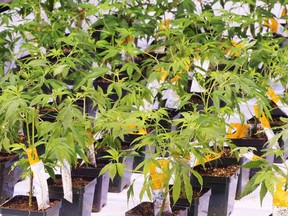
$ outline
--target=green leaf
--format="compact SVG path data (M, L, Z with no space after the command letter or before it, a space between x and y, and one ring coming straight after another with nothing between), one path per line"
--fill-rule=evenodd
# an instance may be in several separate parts
M134 197L134 185L135 179L133 179L133 180L129 187L128 186L127 195L127 205L129 202L131 197Z
M180 195L181 191L181 181L180 176L178 171L176 171L175 176L174 182L172 190L172 197L175 204L178 199Z
M9 138L5 136L2 140L2 144L3 148L7 151L9 151L10 143L10 142Z
M260 172L259 170L258 174L260 174L256 176L258 177L255 179L255 184L259 184L264 182L266 178L267 174L266 176L266 172L262 172L264 171Z
M260 201L262 207L263 200L267 193L267 189L266 185L262 183L261 185L260 192Z
M117 171L117 172L121 178L122 176L123 178L125 169L125 164L121 163L116 163Z
M45 168L49 175L52 179L55 179L55 173L53 169L51 167L45 166Z
M112 181L113 181L113 180L115 177L117 173L117 164L113 163L109 164L109 175Z
M36 67L34 66L41 67L46 66L48 63L48 61L44 60L33 60L29 62L28 65L31 66Z
M196 177L198 181L202 188L203 183L203 179L201 175L197 172L194 170L190 170L194 177L195 176Z
M256 161L251 161L244 164L243 167L244 168L258 168L264 165L270 164L269 163L269 162L265 160L254 160Z
M184 185L185 189L186 197L190 204L192 203L193 191L192 186L190 182L190 176L188 175L183 175Z
M67 73L69 69L68 65L64 65L66 64L62 65L58 65L55 69L53 73L54 76L58 76L57 75L62 73L67 74Z
M119 54L119 51L116 49L111 49L103 52L105 55L103 59L105 61L110 58L112 58Z
M267 189L271 194L274 194L274 178L275 178L272 172L268 172L267 175L268 173L267 177L264 182Z
M116 82L114 84L113 82L113 87L115 90L119 98L123 97L122 96L122 91L121 84Z
M244 187L242 192L240 198L242 198L248 195L254 191L256 190L256 189L259 185L260 184L255 184L255 181L260 174L259 172L255 174Z

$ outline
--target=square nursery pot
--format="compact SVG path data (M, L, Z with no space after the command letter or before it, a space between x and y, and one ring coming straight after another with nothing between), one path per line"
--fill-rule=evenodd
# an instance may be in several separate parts
M92 177L79 177L73 176L72 179L73 204L64 199L63 198L64 194L63 193L63 188L61 180L61 175L56 175L55 181L51 178L48 179L49 196L52 198L57 199L62 199L62 204L60 210L60 216L87 216L91 215L94 195L95 187L97 180L96 178ZM74 182L77 178L77 181L81 180L83 184L80 186L75 186Z
M208 216L227 216L231 214L234 208L234 204L236 191L237 187L239 173L240 173L239 165L235 165L224 167L219 166L218 168L225 169L229 169L232 171L229 176L213 176L217 174L212 174L208 173L209 169L215 172L215 167L206 167L206 170L200 165L193 168L198 172L199 172L203 179L203 187L211 187L211 194L209 204ZM191 182L192 186L200 186L198 179L191 175Z
M173 202L172 195L170 195L170 198L172 206L179 207L183 207L188 208L187 215L185 216L207 216L208 212L210 196L211 196L211 188L203 188L195 186L194 188L193 186L193 192L192 203L190 204L187 199L179 198L176 202L176 203Z
M110 179L108 192L115 193L119 193L130 186L131 182L132 172L133 168L134 156L130 155L129 156L121 157L119 159L119 163L123 163L125 165L125 169L123 177L122 177L117 173L114 178L113 181ZM101 161L106 163L106 164L110 162L112 163L114 162L110 160L112 159L104 158L102 157L109 155L106 150L108 149L104 149L100 151L97 151L96 158L100 158ZM124 142L121 143L122 149L128 150L130 147L130 143Z
M215 161L211 161L210 164L214 164L214 166L216 162L222 166L225 166L232 165L236 164L240 166L240 173L239 173L237 186L235 199L238 200L239 200L242 192L245 186L248 182L249 181L250 169L248 168L243 168L242 166L249 161L247 159L243 157L238 160L237 159L236 157L232 155L231 157L230 153L230 149L228 148L224 148L224 152L221 157L217 160Z
M126 212L125 211L125 216L153 216L154 214L154 207L152 202L143 202L131 209ZM164 216L187 216L188 210L186 207L180 207L174 206L176 207L172 207L172 214L161 214Z
M21 178L22 171L19 166L16 166L11 172L11 169L12 165L20 158L16 155L3 152L0 152L0 204L4 203L7 200L12 198L13 196L15 183L16 184Z
M234 139L235 138L231 139L232 143L236 145L238 147L254 147L256 150L253 151L254 154L258 156L262 156L267 150L267 139L251 138L238 138ZM249 178L252 178L255 174L257 172L261 169L259 168L252 168L250 169ZM274 162L274 157L273 155L271 156L267 156L265 159L272 163Z
M60 210L61 205L61 201L59 200L54 199L50 199L50 207L44 211L38 211L37 206L36 198L34 196L32 202L33 202L33 206L35 210L27 209L25 209L28 204L28 196L26 196L18 195L9 200L0 206L0 213L4 216L60 216L59 212ZM16 205L17 207L16 209L15 207ZM9 205L14 205L12 206Z
M86 166L84 165L80 167L75 168L71 170L71 175L73 176L90 177L97 178L97 182L95 188L93 202L92 208L92 212L100 212L102 208L102 207L106 206L107 202L108 193L109 185L109 175L108 171L103 174L104 175L99 176L99 174L101 170L109 161L99 159L96 161L97 167Z
M119 193L130 186L131 182L132 172L133 166L134 156L128 156L126 157L121 157L119 160L119 162L124 164L125 165L125 169L123 177L122 177L117 173L112 181L110 178L109 189L108 191L112 193Z

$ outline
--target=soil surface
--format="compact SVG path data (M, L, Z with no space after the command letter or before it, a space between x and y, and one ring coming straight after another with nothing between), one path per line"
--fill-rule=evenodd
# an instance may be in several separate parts
M285 125L285 123L279 119L284 116L272 116L272 119L270 123L271 125L271 127L276 126L281 126Z
M88 183L89 185L90 181L80 177L72 177L72 185L74 188L78 188L85 187ZM60 177L59 179L55 179L52 184L53 185L62 186L62 180Z
M95 167L92 165L88 163L84 163L83 165L81 160L78 160L77 164L77 168L84 168L97 169L97 168L99 169L104 167L104 166L108 163L101 160L96 160L96 167Z
M201 166L195 167L195 169L200 175L205 176L225 177L229 177L233 175L237 170L240 166L238 165L228 165L230 166L220 167L222 166L216 167L206 167L205 169Z
M153 203L151 202L143 202L139 204L139 205L125 213L125 216L129 216L131 215L136 216L134 215L141 216L153 216L154 214L154 210ZM162 216L177 216L179 214L180 210L176 210L171 213L163 213Z
M0 163L1 163L11 160L15 157L15 154L11 154L2 152L0 152Z
M233 154L229 148L224 148L223 151L223 155L222 153L221 158L235 158L234 152Z
M38 211L38 207L37 204L36 199L34 196L33 199L32 206L30 206L28 205L28 201L29 197L27 196L17 196L12 199L14 200L11 200L2 205L4 206L2 207L13 209L32 211ZM49 206L50 204L50 208L58 204L60 202L58 201L50 201ZM41 212L40 210L39 212Z

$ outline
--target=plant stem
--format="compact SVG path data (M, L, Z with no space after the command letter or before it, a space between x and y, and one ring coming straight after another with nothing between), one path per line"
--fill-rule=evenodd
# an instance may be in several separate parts
M29 195L29 201L28 205L31 206L32 206L32 202L33 190L33 173L31 173L30 180Z

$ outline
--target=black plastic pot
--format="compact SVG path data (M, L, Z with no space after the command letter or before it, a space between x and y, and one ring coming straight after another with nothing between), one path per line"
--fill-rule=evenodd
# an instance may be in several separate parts
M108 163L107 161L98 159L100 160L97 160L97 168L93 167L78 167L74 169L71 170L71 175L73 176L77 176L92 177L97 178L97 182L95 188L93 202L92 208L92 212L100 212L102 208L102 207L106 206L109 186L109 173L107 172L106 171L103 175L99 176L99 174L104 165Z
M15 155L11 160L2 162L0 164L0 204L4 203L7 200L12 198L13 196L15 183L16 184L21 178L22 171L19 166L16 166L11 172L11 168L14 163L19 159L19 157ZM8 155L8 153L3 153L2 151L1 155Z
M94 195L95 187L97 180L96 178L86 177L80 177L82 178L89 181L89 183L85 186L81 187L77 187L77 188L72 185L73 199L73 203L71 203L64 199L63 198L64 194L63 193L63 189L62 185L55 185L52 183L54 183L53 179L49 178L48 180L49 194L50 197L56 199L63 199L61 207L60 212L60 216L87 216L91 215ZM60 179L62 175L56 175L56 179ZM76 176L72 177L73 178Z
M132 171L133 167L134 156L128 156L126 157L121 157L119 160L119 162L124 164L126 168L125 169L123 177L122 177L118 174L117 173L113 180L110 179L109 188L109 190L107 191L114 193L119 193L130 186L131 182Z
M193 187L193 192L192 203L190 204L187 199L179 198L176 203L174 203L172 198L170 198L170 201L172 206L188 208L188 211L186 216L207 216L208 212L210 196L211 196L211 188L205 188L197 187Z
M113 182L110 178L109 188L108 192L115 193L119 193L123 191L125 189L131 184L131 179L133 167L134 157L135 156L129 155L122 157L119 158L119 163L123 163L125 166L124 174L122 178L118 173L114 176ZM104 149L101 151L97 151L96 158L100 158L101 161L106 161L106 163L110 162L112 163L115 161L111 161L111 159L106 158L102 158L109 155L109 153ZM130 143L125 142L121 142L121 149L124 149L132 152L131 148L130 147Z
M147 214L147 209L151 209L152 212L154 212L153 202L143 202L141 203L130 210L129 209L126 213L125 211L125 216L148 216ZM188 210L186 207L182 207L174 206L176 207L172 207L173 216L187 216ZM154 215L154 213L153 213L149 215L150 216Z
M234 206L235 197L240 169L237 169L237 170L232 176L226 177L208 176L202 175L203 181L203 187L210 187L211 189L211 193L209 205L208 216L227 216L231 214L233 210ZM191 179L192 186L201 186L196 178L192 176ZM198 166L194 168L195 170L202 169L204 168L200 166Z
M258 156L262 156L265 152L266 151L268 146L266 145L267 139L251 138L239 138L235 139L231 139L232 143L239 147L254 147L256 150L253 151L254 154ZM261 169L257 168L251 168L250 171L249 178L250 178L255 175L255 173L259 171ZM273 163L274 159L274 157L272 154L271 156L267 156L265 159L272 163Z
M19 209L14 209L6 207L11 203L16 202L17 202L17 198L22 197L24 196L21 195L19 195L14 197L2 205L1 204L0 210L0 214L1 212L2 216L61 216L59 213L61 205L61 201L59 200L58 199L58 203L52 207L49 208L44 211L31 211ZM33 202L36 202L36 198L34 196L33 198ZM26 195L25 197L27 197L27 206L28 204L28 198ZM50 199L50 201L55 201L54 199Z
M226 166L236 164L240 166L240 171L239 173L237 186L235 199L237 200L240 199L241 194L245 186L248 182L249 181L250 169L246 168L243 168L242 165L244 165L247 161L248 163L248 159L244 158L240 158L238 161L236 158L237 157L225 158L222 157L217 160L209 163L214 164L217 162L222 166Z

